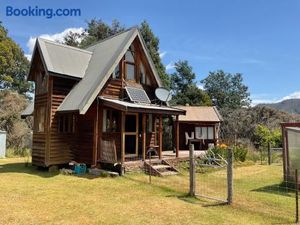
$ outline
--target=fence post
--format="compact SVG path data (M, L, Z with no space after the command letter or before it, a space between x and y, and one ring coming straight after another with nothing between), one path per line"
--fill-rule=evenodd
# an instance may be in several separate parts
M271 165L272 161L271 156L271 144L269 141L268 146L268 165Z
M189 146L189 153L190 169L190 186L189 195L193 197L195 196L195 168L194 151L194 144L190 143Z
M299 210L298 206L299 202L298 204L298 169L295 169L295 191L296 207L295 222L298 223L299 221L299 212L298 208Z
M228 204L232 204L233 194L233 152L232 148L229 148L228 150L227 167L227 202Z

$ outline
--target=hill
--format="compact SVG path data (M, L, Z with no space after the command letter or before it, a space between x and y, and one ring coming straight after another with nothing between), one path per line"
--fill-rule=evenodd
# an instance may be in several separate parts
M262 107L263 106L271 108L276 109L287 112L294 114L300 114L300 99L289 99L277 103L261 104L257 105L257 106Z

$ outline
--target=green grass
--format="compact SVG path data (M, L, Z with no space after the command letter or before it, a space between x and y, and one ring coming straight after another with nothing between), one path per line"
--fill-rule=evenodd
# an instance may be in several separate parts
M182 175L162 178L154 177L151 186L148 182L148 177L142 173L133 173L119 178L97 178L90 176L79 177L73 176L66 176L37 170L33 167L24 167L25 158L15 158L11 159L0 159L0 206L0 224L125 224L266 224L286 224L294 222L294 199L288 194L277 189L282 177L282 167L278 164L270 166L264 165L252 165L245 167L239 167L235 169L234 204L231 206L219 204L202 198L198 199L187 197L188 185L188 177L186 173ZM197 174L197 192L217 197L226 197L225 186L226 171L220 170L206 174Z

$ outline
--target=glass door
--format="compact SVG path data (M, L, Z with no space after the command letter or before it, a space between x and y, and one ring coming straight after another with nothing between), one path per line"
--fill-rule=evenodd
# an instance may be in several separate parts
M126 113L125 116L125 126L124 139L125 153L125 157L137 157L138 155L138 125L139 127L138 118L138 114L136 113Z

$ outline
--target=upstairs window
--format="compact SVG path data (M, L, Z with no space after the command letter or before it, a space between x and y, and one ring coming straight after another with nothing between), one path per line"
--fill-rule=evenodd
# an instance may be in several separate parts
M120 79L120 64L118 64L112 74L112 78L115 79Z
M67 114L69 115L60 115L58 118L58 132L61 133L75 133L75 116L73 115Z
M45 72L46 71L41 71L41 72L37 74L36 85L36 94L40 94L45 93L48 91L48 78Z
M36 108L36 113L35 118L36 116L34 127L35 127L35 131L38 132L44 132L45 130L45 114L46 108L43 106Z
M146 84L146 74L145 69L143 64L141 62L140 67L140 83L142 84Z
M129 80L135 80L135 53L133 45L131 45L127 51L125 55L125 61L126 79Z

